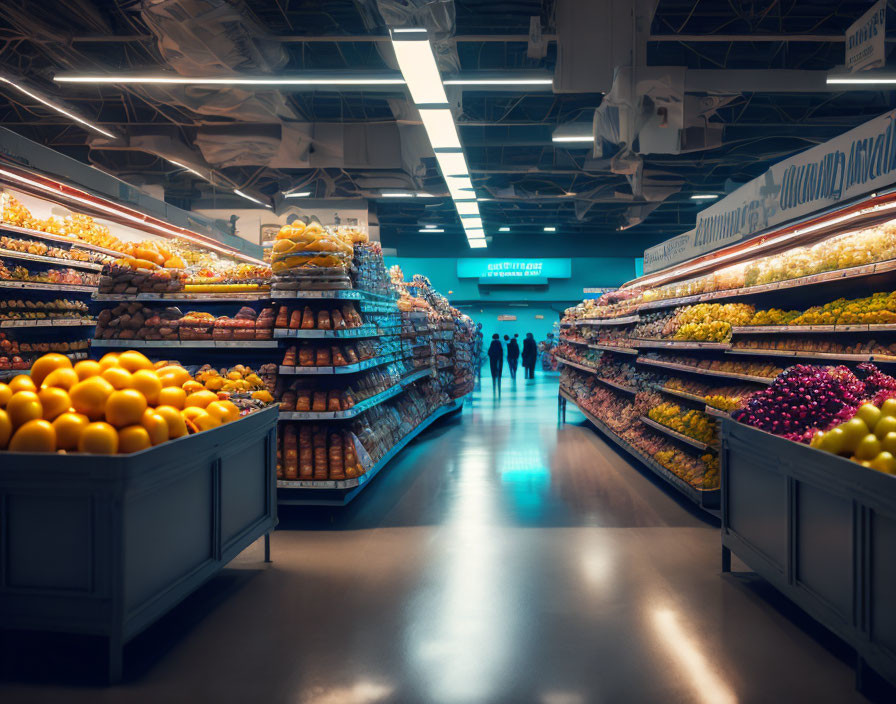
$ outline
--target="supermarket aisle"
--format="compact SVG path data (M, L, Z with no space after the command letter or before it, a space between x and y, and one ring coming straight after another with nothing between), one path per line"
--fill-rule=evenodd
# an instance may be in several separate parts
M720 578L718 530L630 465L569 411L570 425L557 429L555 379L539 375L535 382L505 380L500 401L487 382L460 416L441 422L411 446L348 510L290 513L273 539L274 565L264 568L259 544L243 554L231 569L126 651L127 684L104 692L88 684L72 687L79 670L98 671L102 649L54 645L43 660L47 670L69 669L67 685L45 686L11 681L18 654L6 649L1 701L131 702L188 701L353 704L436 702L575 704L598 702L858 702L846 653L789 612L768 588L747 578Z

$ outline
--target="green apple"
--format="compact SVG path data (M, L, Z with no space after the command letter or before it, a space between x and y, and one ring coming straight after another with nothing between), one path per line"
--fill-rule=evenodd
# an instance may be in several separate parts
M844 454L853 454L861 441L870 433L869 429L863 420L859 417L855 417L850 420L838 426L844 433L843 446L841 452Z
M875 427L874 432L879 439L883 440L888 433L896 432L896 417L892 416L882 416Z
M818 445L818 449L834 454L841 454L843 451L845 439L844 431L840 427L836 427L824 434Z
M882 440L882 450L889 452L895 456L896 456L896 432L891 432L886 435Z
M811 439L810 443L810 447L817 448L819 447L826 433L820 430L815 432Z
M884 401L880 408L883 416L896 416L896 398L892 398Z
M882 414L881 410L872 404L866 403L857 410L855 417L860 418L863 420L870 431L874 431L876 425Z
M873 460L881 451L881 444L879 439L873 433L869 433L859 443L855 451L855 456L860 460Z
M894 457L892 453L885 451L878 454L870 463L870 468L884 473L891 474L896 473L896 457Z

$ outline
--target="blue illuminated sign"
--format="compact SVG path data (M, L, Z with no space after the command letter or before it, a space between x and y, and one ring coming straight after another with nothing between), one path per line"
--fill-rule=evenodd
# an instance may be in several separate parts
M481 283L547 283L547 279L554 278L571 278L571 260L558 258L546 259L506 259L462 258L457 260L457 274L459 278L479 278Z

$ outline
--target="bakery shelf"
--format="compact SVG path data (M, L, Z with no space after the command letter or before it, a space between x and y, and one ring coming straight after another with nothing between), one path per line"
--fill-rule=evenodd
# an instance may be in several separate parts
M66 244L83 249L98 252L114 258L120 258L125 256L123 253L79 240L75 238L61 235L57 235L29 229L6 223L0 223L0 232L6 232L51 242Z
M630 341L639 348L675 349L696 350L726 350L730 348L730 343L706 342L682 340L633 339Z
M635 395L639 391L635 388L603 378L596 374L595 378L601 383L605 385L616 389L626 394Z
M655 421L646 416L640 416L640 421L646 425L673 438L700 450L707 451L711 450L717 451L719 447L715 444L702 442L675 430L661 423Z
M593 374L597 374L597 370L594 367L583 364L569 360L558 355L555 356L558 362L564 365L579 369Z
M774 378L769 378L743 374L705 369L688 365L641 357L638 357L637 363L687 372L702 375L736 379L768 385L773 384Z
M91 347L106 348L131 348L135 349L148 348L207 348L220 349L231 348L266 349L277 348L280 344L275 340L145 340L111 339L105 340L95 339L91 341Z
M274 338L287 338L291 339L300 338L359 338L376 337L381 334L374 325L367 324L354 328L349 328L338 330L300 329L274 328Z
M241 294L183 293L185 292L164 294L158 293L111 294L96 293L92 298L96 301L124 301L128 302L139 301L148 302L152 301L198 303L229 303L267 301L271 300L271 295L269 291L256 292Z
M754 349L746 348L738 349L734 348L726 352L729 354L747 356L758 356L781 357L841 361L864 362L873 362L878 357L887 357L884 355L875 355L868 353L864 354L844 353L833 353L786 350ZM879 361L887 361L885 358Z
M592 349L631 355L637 355L638 353L637 349L626 347L617 346L601 344L589 344L588 347Z
M654 387L657 391L680 398L706 406L706 402L704 397L695 394L691 394L686 392L668 388L661 385L655 385Z
M271 291L269 297L274 300L291 299L329 299L352 300L363 300L363 292L358 290L348 289L324 290L275 290Z
M64 284L60 284L37 282L30 282L10 280L0 280L0 288L19 290L32 290L54 292L83 293L91 293L96 291L96 287L87 285Z
M586 340L580 340L568 338L561 336L559 339L561 343L565 343L584 346L589 346L589 342Z
M277 480L277 489L294 490L311 490L315 491L326 490L347 492L337 497L331 498L316 498L312 496L290 496L291 492L278 493L278 503L282 505L335 505L339 506L348 504L360 491L365 486L409 443L439 418L463 408L465 397L460 397L435 410L393 446L388 452L360 477L343 480Z
M405 387L418 380L428 376L431 377L432 373L431 368L427 368L418 370L402 378L400 382Z
M333 420L353 418L378 404L403 392L405 387L399 382L393 386L357 404L350 409L343 411L315 412L282 411L278 414L280 420L302 421L307 420Z
M57 266L61 268L71 268L100 272L104 265L95 262L81 261L15 251L0 248L0 259L15 259L43 263Z
M386 355L369 359L353 364L338 366L290 366L280 365L278 370L280 374L292 375L327 375L346 374L358 372L395 361L397 358L397 353L390 353Z
M632 324L640 321L639 315L630 315L614 318L584 318L575 320L575 325L602 326L615 326Z
M5 380L20 375L30 375L30 368L28 369L18 369L14 370L12 369L0 370L0 380ZM70 353L62 353L72 361L79 361L87 359L87 352L76 352Z
M769 334L853 333L860 332L896 332L896 324L845 324L841 325L792 325L770 326L741 326L732 328L733 334L740 335Z
M91 327L96 325L96 321L90 319L68 318L45 318L41 319L5 320L0 321L0 328L68 327Z
M560 396L573 403L579 410L603 435L643 464L658 476L676 488L685 496L697 505L710 513L716 514L719 504L720 489L699 489L692 486L680 477L664 467L652 458L644 454L625 440L598 418L578 404L576 399L572 395L561 389Z

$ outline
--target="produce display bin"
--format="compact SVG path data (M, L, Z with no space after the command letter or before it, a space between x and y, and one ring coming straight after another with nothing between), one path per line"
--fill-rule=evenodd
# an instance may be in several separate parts
M867 666L896 685L896 606L893 601L896 584L896 478L861 466L849 460L787 440L727 419L723 423L721 467L723 571L729 571L732 552L811 616L852 646L857 653L857 684L861 690L863 672Z
M109 639L108 679L114 682L121 678L123 645L173 608L261 536L267 536L276 526L276 434L277 412L276 405L226 425L133 454L112 456L1 453L0 467L0 628L101 635Z

